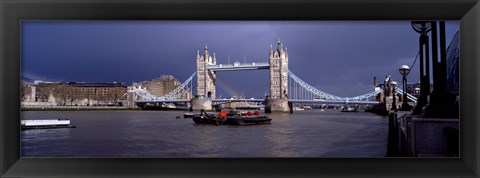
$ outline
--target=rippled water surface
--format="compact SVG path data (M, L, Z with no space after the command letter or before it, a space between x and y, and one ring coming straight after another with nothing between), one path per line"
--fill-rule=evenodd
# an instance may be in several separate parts
M78 128L47 129L21 131L21 151L22 157L385 157L388 129L388 118L364 112L346 113L335 111L306 110L308 111L297 111L293 114L266 114L273 118L272 123L267 125L239 126L229 126L195 125L191 119L175 119L186 111L62 111L22 111L22 119L44 119L67 118Z

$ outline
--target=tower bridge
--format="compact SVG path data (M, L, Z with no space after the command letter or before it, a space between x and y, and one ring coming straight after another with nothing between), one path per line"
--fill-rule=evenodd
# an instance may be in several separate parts
M265 112L289 112L291 109L291 103L307 103L330 104L357 104L364 105L379 104L379 94L383 91L379 89L362 95L350 97L341 97L324 92L308 84L288 69L288 53L286 48L283 48L282 43L278 40L276 48L270 47L268 62L259 62L241 63L237 61L232 64L217 64L215 53L211 56L207 45L204 49L203 54L197 51L196 62L196 71L177 88L171 92L164 96L155 96L149 93L146 89L140 86L128 88L129 99L142 108L147 105L163 104L168 103L189 103L192 110L201 110L199 109L211 110L213 105L229 102L261 102L265 104ZM269 95L263 99L216 99L216 76L218 72L235 71L240 70L269 70L269 78L270 82L269 89ZM193 98L185 98L186 94L195 91L197 97ZM416 98L408 93L408 99L416 103ZM397 89L396 92L402 94L403 90Z

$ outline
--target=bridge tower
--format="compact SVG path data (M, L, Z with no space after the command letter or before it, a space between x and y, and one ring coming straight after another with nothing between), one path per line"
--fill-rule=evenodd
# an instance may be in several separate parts
M202 110L200 109L208 110L212 110L212 103L210 99L216 99L216 90L215 86L216 76L215 72L207 69L207 65L216 65L216 60L215 53L213 53L213 56L210 56L207 45L205 45L204 52L201 56L198 50L197 52L196 63L197 89L197 96L203 96L203 98L192 98L191 103L191 110Z
M273 50L271 45L269 57L270 71L270 98L275 99L286 99L288 95L288 51L284 50L279 38L277 45L277 49Z
M290 111L288 104L288 53L286 48L284 49L279 39L277 43L277 48L274 50L272 46L271 47L269 55L270 73L270 94L266 101L265 110L266 112L279 111L287 112Z
M215 86L216 76L215 72L207 70L207 65L216 65L216 60L215 53L213 53L213 56L210 56L207 45L205 45L204 51L203 55L200 55L198 50L197 53L196 61L197 79L197 95L207 97L205 98L215 99L216 97L216 90Z

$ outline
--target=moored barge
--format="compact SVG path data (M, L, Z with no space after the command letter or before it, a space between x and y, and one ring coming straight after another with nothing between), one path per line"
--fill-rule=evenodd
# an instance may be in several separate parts
M234 110L227 112L221 112L216 115L212 113L208 113L202 110L200 114L195 114L193 117L193 121L197 124L203 124L226 125L242 125L240 126L249 125L267 124L271 123L271 118L267 116L261 116L259 111L251 112L252 111L245 112Z
M226 118L218 117L213 113L208 113L203 110L201 110L200 114L194 114L192 118L196 125L197 124L213 124L218 126L219 125L224 124L222 123L226 120L224 119Z
M251 125L264 124L268 124L270 123L272 119L266 116L261 116L259 111L252 112L250 111L246 112L236 111L238 110L234 110L229 112L226 114L226 119L224 123L224 124L231 125Z

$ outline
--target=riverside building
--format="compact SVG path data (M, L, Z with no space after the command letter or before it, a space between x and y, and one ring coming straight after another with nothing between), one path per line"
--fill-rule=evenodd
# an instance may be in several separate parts
M32 84L28 84L26 88L28 91L28 95L22 103L22 105L88 105L117 105L119 100L124 100L127 87L124 83L114 82L100 82L96 83L78 82L67 82L63 83L59 82L50 82L36 81Z
M179 86L182 84L173 76L171 75L162 75L161 77L148 81L140 82L140 86L141 85L146 88L148 92L153 95L158 96L164 96L170 92L174 90Z

